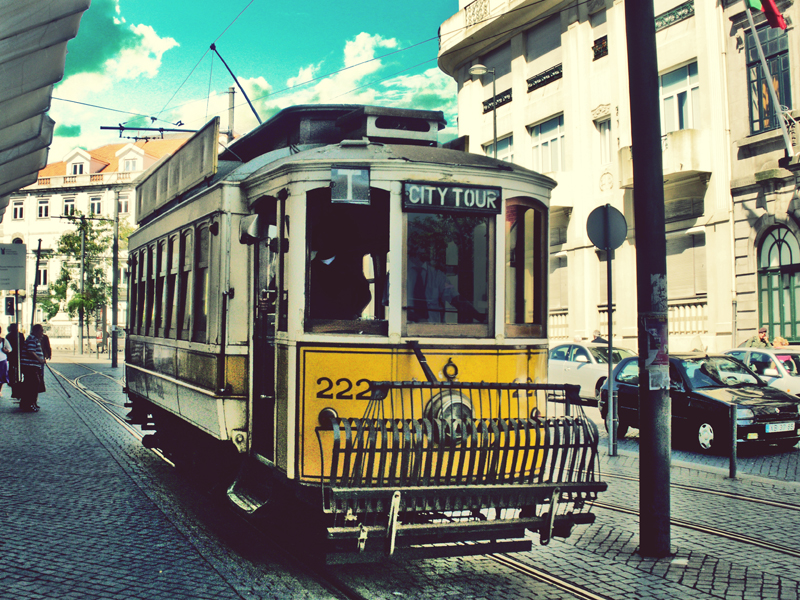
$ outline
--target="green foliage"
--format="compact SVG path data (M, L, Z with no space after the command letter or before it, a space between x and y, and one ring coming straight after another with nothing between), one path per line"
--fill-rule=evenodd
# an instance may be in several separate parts
M111 288L106 272L111 263L110 257L113 238L113 222L83 216L79 211L73 216L69 218L74 226L73 230L64 232L56 244L56 253L63 257L62 267L58 278L48 286L48 295L36 299L38 303L51 319L62 308L73 318L79 314L90 315L110 302ZM84 251L84 285L81 293L81 243L83 237ZM89 319L85 319L88 337Z

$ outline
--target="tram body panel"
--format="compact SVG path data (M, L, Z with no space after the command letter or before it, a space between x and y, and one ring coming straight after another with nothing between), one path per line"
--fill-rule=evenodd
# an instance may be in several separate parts
M298 354L300 386L298 397L298 405L299 473L300 481L318 481L329 476L323 463L331 456L332 435L327 431L320 434L323 447L321 453L316 432L320 425L320 415L324 409L333 409L341 418L362 418L367 411L370 398L370 382L375 380L424 381L425 375L414 353L408 349L389 346L364 346L301 344ZM488 347L477 348L461 347L426 348L425 355L432 370L445 380L444 372L469 374L469 381L523 382L537 374L528 372L528 364L542 367L541 355L547 355L547 349ZM532 409L538 408L536 400L523 398L522 402L509 406L500 407L489 402L475 407L474 418L478 420L492 418L502 414L505 418L526 419ZM421 419L426 417L426 407L407 400L403 405L387 408L383 416L387 419ZM545 413L543 405L540 412Z

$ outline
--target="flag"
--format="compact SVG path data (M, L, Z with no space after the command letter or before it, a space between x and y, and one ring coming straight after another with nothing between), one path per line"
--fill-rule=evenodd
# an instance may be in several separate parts
M774 0L745 0L746 5L751 9L762 12L765 14L767 21L772 28L780 28L784 30L788 27L782 15L778 9Z

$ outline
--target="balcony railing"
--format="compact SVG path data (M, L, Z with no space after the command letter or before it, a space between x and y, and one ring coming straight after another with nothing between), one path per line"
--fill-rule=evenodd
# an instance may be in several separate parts
M607 337L608 335L608 304L598 305L598 318L599 330L601 331L601 335ZM615 329L617 328L616 313L616 305L612 305L612 310L614 318L613 324Z
M548 334L550 339L567 339L569 336L568 309L555 309L549 311L548 326Z
M134 172L120 171L121 172L102 173L43 177L38 179L35 185L39 187L57 187L70 186L93 185L100 185L116 183L127 183L137 178L143 171L138 171Z
M668 309L669 335L689 335L704 334L708 333L707 299L703 298L689 298L691 299L671 300L668 303Z

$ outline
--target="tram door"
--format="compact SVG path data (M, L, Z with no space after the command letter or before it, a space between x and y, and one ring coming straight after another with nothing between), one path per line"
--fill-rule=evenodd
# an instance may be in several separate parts
M275 380L274 366L275 357L276 304L278 289L278 276L276 254L277 233L274 212L270 214L259 214L258 240L255 250L255 312L253 341L254 347L254 388L252 422L252 447L255 452L274 461L274 438Z

